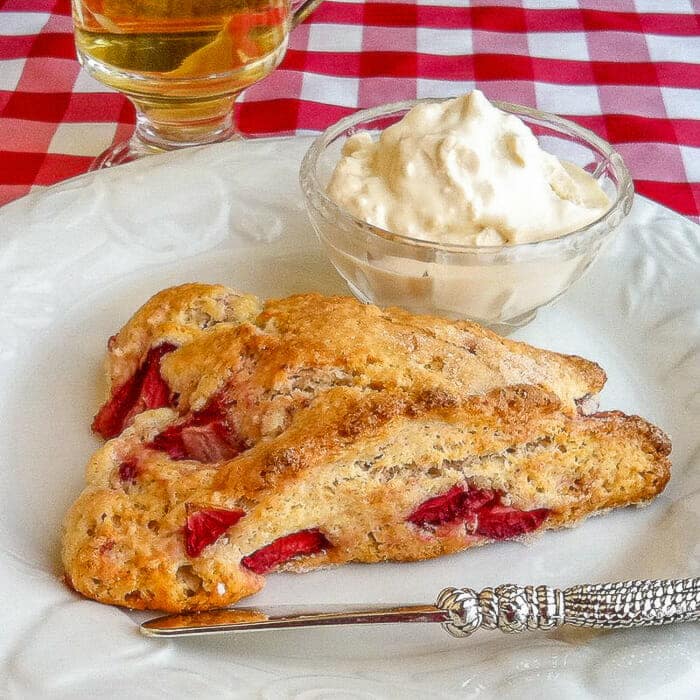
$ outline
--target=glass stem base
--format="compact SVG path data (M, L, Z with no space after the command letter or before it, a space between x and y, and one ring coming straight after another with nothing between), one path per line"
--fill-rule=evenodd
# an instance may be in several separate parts
M234 103L236 95L228 95L194 102L169 100L151 100L140 98L131 98L136 108L136 127L135 134L146 146L162 150L172 150L180 148L213 143L230 139L235 133L233 114Z
M92 164L89 170L95 170L126 163L151 155L167 151L242 138L235 128L233 111L236 94L195 102L185 102L146 100L129 96L136 109L136 128L131 139L111 147L98 156Z

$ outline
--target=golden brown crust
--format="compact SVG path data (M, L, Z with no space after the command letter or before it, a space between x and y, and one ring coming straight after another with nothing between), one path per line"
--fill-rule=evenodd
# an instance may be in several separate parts
M292 560L284 568L300 571L349 561L418 560L481 545L491 540L468 530L462 522L427 528L407 520L420 504L459 485L503 492L508 505L521 511L550 510L542 529L572 525L597 511L650 500L663 489L669 477L669 442L663 433L640 418L615 412L582 416L575 409L575 399L599 390L605 377L595 364L504 340L474 324L411 316L397 309L383 310L348 299L303 295L266 303L261 314L201 330L161 362L162 374L179 397L179 408L144 412L120 436L103 445L87 467L88 486L67 515L63 552L64 566L76 590L100 601L133 607L173 611L206 609L229 605L263 587L264 578L241 565L241 559L286 534L319 529L332 545L326 551ZM146 445L188 409L201 410L213 396L226 395L229 417L250 446L237 457L213 464L174 459ZM188 504L245 511L245 515L197 557L187 556L183 533ZM118 468L131 459L138 463L138 477L123 480ZM116 341L139 334L136 316ZM167 293L161 300L170 309L177 305Z
M506 341L474 324L452 323L434 318L432 328L427 317L412 317L397 309L384 310L346 298L307 294L266 302L260 315L239 326L223 324L207 331L162 360L163 376L179 398L180 410L200 410L225 384L238 401L231 415L245 439L252 443L283 430L296 407L306 405L316 394L331 386L346 385L379 389L404 388L455 391L462 395L481 394L495 387L521 383L542 385L559 396L567 410L574 411L576 399L598 392L604 383L604 373L593 363L531 348L521 343Z
M571 394L578 398L588 395L595 395L601 391L606 381L606 375L602 368L596 363L578 356L562 354L540 349L524 343L501 337L494 332L471 321L452 321L434 317L413 315L401 309L389 309L393 314L407 323L421 328L448 342L455 342L456 338L472 336L490 341L489 349L497 345L511 352L531 358L539 364L545 359L556 367L555 374L559 374L571 387ZM556 386L551 386L552 390L556 390ZM581 393L584 386L586 391Z
M191 283L161 290L137 310L120 332L109 339L106 369L110 387L119 386L134 373L149 349L165 342L181 345L188 343L208 328L220 323L238 324L255 317L260 312L260 301L252 295L238 293L222 285Z

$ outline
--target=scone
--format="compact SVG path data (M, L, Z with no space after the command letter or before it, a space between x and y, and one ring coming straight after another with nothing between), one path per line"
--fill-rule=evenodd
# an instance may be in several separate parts
M263 302L220 286L191 284L157 293L108 344L109 398L96 417L92 428L109 440L89 461L86 487L66 517L62 556L68 582L78 591L96 600L135 608L171 611L202 610L230 605L261 589L270 570L304 570L347 562L412 561L573 524L594 513L615 507L647 502L663 489L669 477L670 442L660 430L638 417L615 412L586 414L584 408L603 386L606 377L597 364L504 339L479 326L364 305L354 299L307 294Z

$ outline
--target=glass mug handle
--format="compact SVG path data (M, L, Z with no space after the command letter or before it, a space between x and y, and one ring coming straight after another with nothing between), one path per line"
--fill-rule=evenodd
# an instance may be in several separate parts
M297 2L292 2L292 10L291 29L292 29L305 20L320 4L323 0L306 0L300 4Z

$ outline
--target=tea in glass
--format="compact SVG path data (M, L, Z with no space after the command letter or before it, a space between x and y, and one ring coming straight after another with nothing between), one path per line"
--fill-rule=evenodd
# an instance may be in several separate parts
M92 76L104 84L126 94L135 105L137 112L136 136L141 146L166 149L223 140L234 135L232 111L236 95L271 72L283 59L290 29L319 4L320 0L307 0L292 12L290 0L73 0L73 15L79 60ZM138 157L138 153L122 153L112 162L121 162Z

